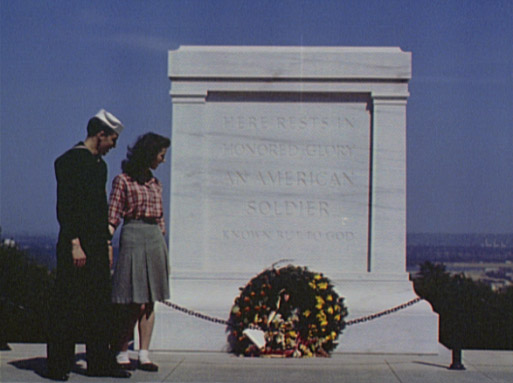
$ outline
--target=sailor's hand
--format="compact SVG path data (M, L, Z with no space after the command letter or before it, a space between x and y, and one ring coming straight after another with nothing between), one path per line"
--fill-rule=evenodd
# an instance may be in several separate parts
M78 238L76 238L72 240L72 255L74 266L80 268L84 266L86 262L86 255L81 246L80 242Z

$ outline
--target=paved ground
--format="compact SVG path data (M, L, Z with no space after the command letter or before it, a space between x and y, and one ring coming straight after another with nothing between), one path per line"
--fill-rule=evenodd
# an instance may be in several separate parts
M396 383L459 382L463 383L513 382L513 352L493 351L463 351L463 363L466 367L466 371L455 371L447 369L451 362L451 353L442 347L438 355L379 355L334 353L330 358L285 359L267 358L240 358L224 353L152 352L152 359L161 366L158 373L136 371L131 379L91 378L84 374L83 347L78 346L77 351L77 370L70 377L70 382L85 382L89 383L122 381L127 382L256 382L260 383L265 382L307 382ZM45 369L45 344L10 344L12 351L0 351L0 383L23 382L51 382L41 376Z

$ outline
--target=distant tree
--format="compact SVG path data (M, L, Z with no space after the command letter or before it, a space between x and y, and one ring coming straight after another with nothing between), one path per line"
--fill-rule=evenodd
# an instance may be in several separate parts
M504 346L503 348L513 350L513 286L510 286L502 290L498 296L498 301L495 305L499 307L501 312L499 320L504 322L507 326L498 327L494 329L496 339L497 338L502 338Z
M28 255L16 247L0 246L0 340L11 342L45 342L50 292L53 285L54 277L46 267L35 264L30 261Z
M439 336L440 342L450 348L505 349L513 349L512 333L513 329L513 287L504 292L495 292L488 286L480 282L476 282L462 274L450 275L446 270L445 266L426 262L420 265L420 269L413 280L417 294L431 303L433 310L440 315L440 321Z
M435 312L445 311L447 303L447 294L451 281L450 275L446 270L445 264L434 264L428 261L420 264L420 268L414 279L414 284L417 294L424 299L430 302Z

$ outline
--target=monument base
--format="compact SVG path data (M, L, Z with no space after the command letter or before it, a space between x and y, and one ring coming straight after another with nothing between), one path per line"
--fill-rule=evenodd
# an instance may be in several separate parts
M427 302L422 301L404 309L373 320L351 325L344 329L335 352L366 353L411 353L434 354L438 353L438 316ZM330 278L339 294L344 297L349 314L345 319L348 321L384 311L410 301L416 297L406 273L399 279L399 275L374 275L370 274L337 276ZM151 346L151 350L194 351L228 351L226 326L201 319L174 310L159 303L156 308L156 318L154 334ZM200 278L194 276L187 278L175 277L172 281L172 302L188 308L221 319L227 319L235 298L240 294L239 288L244 286L253 276L243 279Z
M416 297L406 271L406 109L411 68L411 53L391 47L181 47L169 53L169 74L173 107L173 136L171 181L170 258L172 265L172 301L187 308L216 317L227 319L235 299L250 279L274 262L284 258L313 271L326 273L348 308L350 320L381 312L410 301ZM368 322L350 326L343 331L337 352L437 353L438 348L438 319L425 301L400 311ZM227 327L195 318L159 305L152 348L164 350L226 351L227 347Z

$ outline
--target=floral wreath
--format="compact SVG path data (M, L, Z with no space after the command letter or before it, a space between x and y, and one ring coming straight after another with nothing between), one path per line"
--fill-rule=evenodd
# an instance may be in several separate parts
M343 302L344 298L338 296L328 278L319 273L310 272L307 268L290 265L279 269L271 268L264 271L249 281L235 301L231 311L227 330L229 334L228 338L233 354L249 356L280 356L284 357L327 356L336 347L338 338L345 326L344 319L347 315L347 310Z

